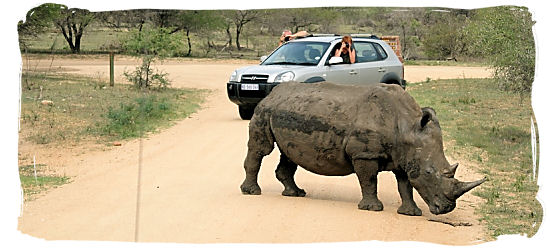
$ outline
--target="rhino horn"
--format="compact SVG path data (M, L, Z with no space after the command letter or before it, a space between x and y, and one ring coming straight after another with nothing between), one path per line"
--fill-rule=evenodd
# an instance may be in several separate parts
M457 163L456 163L452 165L448 168L444 169L443 173L446 177L451 178L453 178L454 177L459 164Z
M456 187L454 193L454 198L457 199L465 193L478 186L487 180L484 177L483 179L471 182L458 182L456 183Z

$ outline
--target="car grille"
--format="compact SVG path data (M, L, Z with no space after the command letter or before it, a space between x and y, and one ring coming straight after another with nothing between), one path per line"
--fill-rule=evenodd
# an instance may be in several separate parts
M253 91L241 90L239 91L239 95L240 97L257 98L262 98L266 97L266 92L263 90L255 90Z
M250 74L248 75L242 75L241 78L241 83L266 83L268 79L269 76L267 75L262 75Z

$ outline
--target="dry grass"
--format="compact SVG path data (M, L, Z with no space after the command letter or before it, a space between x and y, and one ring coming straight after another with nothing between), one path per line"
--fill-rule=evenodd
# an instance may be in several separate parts
M489 179L474 193L484 199L485 203L478 207L477 212L481 214L481 219L486 225L490 234L494 237L505 234L525 234L531 237L536 233L542 220L542 205L535 199L538 189L538 184L533 179L533 160L531 152L531 118L533 114L530 105L530 99L517 95L504 92L497 89L497 82L491 79L458 79L456 80L435 80L411 85L408 90L421 106L429 106L435 109L442 128L445 141L449 141L445 152L452 157L462 157L479 165L478 171Z

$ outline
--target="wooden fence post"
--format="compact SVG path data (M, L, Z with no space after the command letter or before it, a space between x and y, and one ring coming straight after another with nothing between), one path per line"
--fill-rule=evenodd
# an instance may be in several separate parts
M110 86L113 87L114 85L114 52L111 51L110 54Z

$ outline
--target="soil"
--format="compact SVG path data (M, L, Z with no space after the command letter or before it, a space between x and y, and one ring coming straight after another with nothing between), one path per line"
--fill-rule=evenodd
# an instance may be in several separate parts
M82 145L62 148L27 144L21 140L19 150L21 159L36 159L37 163L47 164L57 171L71 177L72 182L54 189L31 201L24 202L22 214L19 219L19 230L26 234L49 240L90 240L194 243L289 243L336 242L373 240L386 241L420 241L454 245L469 245L487 241L488 237L474 210L481 200L469 192L457 201L457 208L451 213L437 216L430 213L427 206L415 191L414 196L416 202L423 212L423 216L412 217L396 214L400 202L396 180L391 172L379 173L378 195L384 206L384 211L376 212L358 210L357 205L361 198L357 176L329 177L316 175L299 168L296 174L296 183L308 193L304 198L281 197L282 186L275 177L274 171L279 159L279 153L277 149L264 158L258 181L262 189L262 196L241 195L239 187L244 177L243 162L247 152L248 122L239 118L237 106L228 100L225 89L227 79L234 69L258 62L238 60L197 60L181 59L165 61L157 67L168 73L174 87L204 88L213 90L201 110L168 129L143 139L122 142L121 146L102 147ZM405 76L409 83L441 78L488 77L491 73L483 67L406 66ZM82 59L74 58L53 59L51 70L108 78L109 61L107 56ZM474 164L449 158L450 163L461 162L456 178L464 181L482 178L475 171ZM117 56L115 63L116 83L123 82L122 73L133 69L138 64L135 59ZM24 61L23 68L31 67L37 70L49 70L52 60L32 58Z

